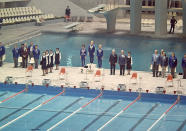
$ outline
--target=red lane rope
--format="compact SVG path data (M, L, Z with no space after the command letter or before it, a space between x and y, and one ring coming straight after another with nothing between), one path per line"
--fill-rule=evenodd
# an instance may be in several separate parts
M26 91L27 89L25 87L25 89L9 97L1 101L1 103L2 103L18 95Z
M49 99L42 103L42 105L46 104L47 103L55 98L60 95L64 93L66 91L63 91L61 92L55 96Z
M124 111L127 109L138 100L142 97L140 96L138 96L135 100L126 106L123 110Z
M100 93L99 95L87 103L80 108L83 108L85 107L94 101L98 98L102 96L103 94L104 93Z
M168 108L165 113L166 115L175 105L179 102L178 98L173 104L170 108L169 106L169 110Z

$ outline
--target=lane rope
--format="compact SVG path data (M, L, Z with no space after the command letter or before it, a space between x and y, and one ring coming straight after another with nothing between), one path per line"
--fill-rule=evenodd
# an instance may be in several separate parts
M180 96L178 96L177 100L162 114L151 126L147 129L147 131L151 131L151 130L163 117L176 105L180 100Z
M133 104L141 98L141 95L139 95L136 99L126 106L126 107L113 117L107 122L96 131L100 131L104 128L115 119L120 115L126 110Z
M14 119L10 121L4 125L0 127L0 131L1 130L6 127L18 120L24 117L37 109L46 104L50 101L57 97L58 96L64 93L65 91L64 90L55 96L45 101L39 105L28 111Z
M0 100L0 104L16 96L28 90L28 88L25 88L25 89L9 97L1 101Z
M97 99L103 95L102 91L100 94L90 101L84 105L82 106L71 114L66 117L55 124L48 129L47 130L47 131L51 131L52 130L61 124L66 120L70 118L71 117L84 108Z

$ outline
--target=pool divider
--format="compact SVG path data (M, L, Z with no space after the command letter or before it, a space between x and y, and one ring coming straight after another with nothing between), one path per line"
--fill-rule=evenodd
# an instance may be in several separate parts
M182 131L182 130L186 124L186 118L182 123L177 130L178 131Z
M176 100L164 113L151 125L147 130L147 131L151 131L151 129L164 117L176 104L180 101L180 97L179 94Z
M1 130L6 127L18 120L24 117L37 109L46 104L57 97L58 96L62 95L65 91L63 89L63 91L59 93L55 96L45 101L39 105L28 111L14 119L10 121L4 125L0 127L0 131Z
M27 91L28 89L29 88L25 88L25 89L9 97L1 101L0 100L0 104L16 96L22 93Z
M114 103L102 113L93 120L82 129L81 131L85 131L86 130L97 121L103 116L117 105L119 104L121 100L119 100Z
M0 94L0 98L1 97L5 95L9 93L7 92L3 92L5 93Z
M12 112L0 119L0 123L1 122L8 118L16 113L20 111L26 107L27 107L40 99L46 95L42 95L33 100L28 103L20 108L19 108L16 110Z
M156 103L143 117L140 118L142 119L139 119L135 125L132 125L134 126L130 129L128 130L130 131L134 131L138 125L142 122L143 122L144 119L147 118L147 117L154 109L158 107L159 104Z
M84 105L82 106L78 109L63 119L55 124L51 127L48 129L47 130L47 131L51 131L52 130L61 124L66 120L68 119L77 113L84 108L97 99L103 95L102 90L101 93L90 101Z
M76 100L67 106L65 107L60 111L56 113L52 116L43 122L38 125L38 126L33 129L32 130L32 131L39 130L40 130L40 128L46 124L59 115L72 106L78 102L82 99L84 98L82 97L80 97L80 98Z
M104 128L111 122L115 119L120 115L132 105L136 102L141 98L141 94L139 94L139 96L129 104L122 110L113 117L107 122L96 131L100 131Z

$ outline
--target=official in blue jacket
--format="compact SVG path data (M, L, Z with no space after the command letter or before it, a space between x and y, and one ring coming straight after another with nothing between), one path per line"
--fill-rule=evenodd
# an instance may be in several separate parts
M94 59L95 52L95 48L94 41L91 41L91 42L88 48L88 52L90 59L90 63L93 63Z
M82 65L83 68L85 65L85 61L87 54L87 52L85 48L85 44L82 44L82 48L80 50L80 57Z
M102 67L103 53L102 45L100 44L97 50L97 55L98 63L98 67L101 68Z
M3 57L5 54L5 48L2 44L2 42L0 42L0 68L3 64Z
M128 57L124 54L124 50L121 50L121 53L119 57L120 73L120 75L123 75L124 77L125 72L126 58Z
M33 51L33 55L35 63L35 68L38 69L38 65L40 54L40 50L38 49L38 45L35 45L35 47Z
M185 53L183 59L182 57L182 62L183 74L183 79L186 79L186 55Z
M158 77L158 70L160 62L160 55L159 55L157 50L155 50L153 55L152 56L152 65L153 77L156 77L154 76Z
M18 61L19 53L19 49L16 44L12 50L14 63L14 68L17 68L18 66Z
M175 77L175 70L177 66L177 58L175 57L175 53L173 52L171 56L169 58L169 66L171 70L171 74L174 79Z

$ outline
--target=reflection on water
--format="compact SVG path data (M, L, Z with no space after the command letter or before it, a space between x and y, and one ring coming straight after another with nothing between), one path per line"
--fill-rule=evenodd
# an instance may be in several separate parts
M72 56L68 56L67 59L67 66L72 66Z

